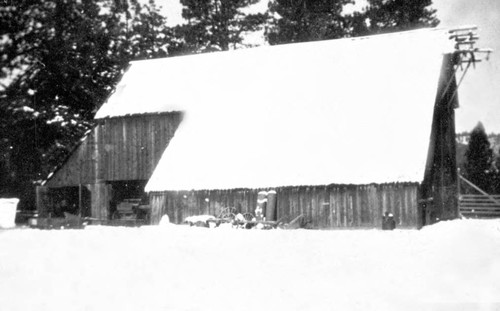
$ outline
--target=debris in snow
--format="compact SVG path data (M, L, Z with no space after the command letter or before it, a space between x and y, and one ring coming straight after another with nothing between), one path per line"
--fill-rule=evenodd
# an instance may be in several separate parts
M191 226L195 225L198 226L202 226L209 227L208 222L211 221L215 221L216 219L214 216L210 215L199 215L195 216L192 216L188 217L183 221Z
M258 205L255 210L255 220L260 221L260 220L264 220L263 213L263 207L262 209L261 205Z
M235 217L235 221L239 221L243 222L246 221L246 220L243 215L244 214L238 213Z

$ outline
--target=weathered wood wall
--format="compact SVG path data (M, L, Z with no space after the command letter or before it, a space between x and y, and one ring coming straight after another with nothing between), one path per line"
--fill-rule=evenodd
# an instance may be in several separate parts
M91 216L90 190L93 189L88 185L82 185L82 187L77 187L73 186L69 187L62 187L52 188L40 186L36 186L37 210L40 217L62 217L61 212L67 212L80 215L84 217ZM66 202L65 206L60 205L64 199Z
M43 217L47 216L50 209L51 201L49 195L49 187L37 186L36 189L36 201L38 214Z
M37 208L42 213L46 213L52 203L49 188L74 187L84 186L90 192L90 210L92 218L105 219L109 218L109 206L112 199L112 191L110 183L114 181L141 180L148 180L152 174L164 151L174 134L181 120L181 112L130 116L98 120L98 123L69 157L46 183L44 187L40 187L37 192Z
M98 120L99 122L91 132L65 162L45 184L49 187L74 186L81 184L93 184L99 181L138 180L148 180L157 164L163 152L173 136L181 120L181 113L174 112L161 114L130 116Z
M105 220L109 218L109 209L107 208L111 199L111 185L101 182L102 183L90 184L85 187L90 191L91 195L91 214L92 218L101 220Z
M425 224L431 224L441 220L447 220L457 218L459 214L458 199L458 177L457 172L456 149L455 115L454 109L458 107L457 83L456 81L454 67L457 61L457 55L449 54L444 57L441 72L435 104L427 164L425 176L422 185L422 198L426 199L422 216L422 222Z
M336 185L309 187L287 187L274 189L277 193L277 217L289 221L302 214L313 228L353 228L358 227L381 228L382 216L385 211L393 213L399 227L418 227L418 191L419 185L415 183L392 183L379 185L375 184L367 185ZM234 190L199 191L185 192L158 192L150 194L150 204L152 208L152 224L158 224L163 214L167 214L172 222L181 223L188 216L204 214L218 215L224 207L235 207L238 212L249 212L253 214L257 203L257 195L259 191L269 189L239 189Z

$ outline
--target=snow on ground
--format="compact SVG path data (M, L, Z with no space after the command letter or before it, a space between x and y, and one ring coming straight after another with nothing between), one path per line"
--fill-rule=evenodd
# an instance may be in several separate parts
M129 228L107 227L88 227L84 230L45 231L30 229L0 230L0 310L325 310L500 310L500 220L458 220L442 223L419 230L397 230L393 231L363 230L310 231L304 230L251 230L211 229L180 226Z

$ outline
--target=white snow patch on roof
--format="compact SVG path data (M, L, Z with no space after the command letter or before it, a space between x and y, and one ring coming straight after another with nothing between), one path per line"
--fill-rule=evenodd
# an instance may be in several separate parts
M173 106L185 106L185 117L146 187L146 191L250 188L304 185L383 183L388 182L419 182L423 179L435 100L443 53L451 51L453 47L444 30L423 30L411 32L354 39L335 40L268 47L148 62L149 66L156 67L158 72L165 76L162 100Z
M377 45L382 47L395 41L408 41L410 37L435 37L444 34L442 30L422 30L410 32L377 36L280 45L202 54L138 61L133 61L113 93L95 115L96 119L129 115L176 111L184 111L206 105L212 106L217 104L219 93L226 92L246 96L247 93L258 93L264 91L257 88L262 86L251 82L252 79L259 79L266 75L277 76L273 81L277 87L286 87L290 81L303 75L302 68L312 67L320 71L326 71L337 65L338 61L324 63L325 59L335 58L343 51L342 46L356 46L372 48ZM449 50L452 45L445 45L438 40L432 50ZM287 59L287 63L274 61L280 59L282 55ZM304 85L304 93L311 90L312 86ZM358 53L351 56L343 55L342 57L356 58ZM324 58L317 58L316 51ZM315 90L315 92L327 92L327 90ZM239 97L231 96L231 102ZM368 38L371 43L363 44ZM385 49L393 49L389 45ZM334 76L339 76L338 71ZM248 65L249 60L252 66Z

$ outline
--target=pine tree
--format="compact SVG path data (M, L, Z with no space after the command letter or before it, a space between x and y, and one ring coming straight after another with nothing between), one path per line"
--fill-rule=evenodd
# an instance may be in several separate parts
M177 32L184 42L183 50L194 52L202 52L223 50L227 50L237 48L241 45L245 33L257 30L261 24L266 20L263 14L246 14L241 10L247 7L258 2L260 0L180 0L183 7L182 16L187 20L187 24L178 27Z
M353 36L365 35L391 32L409 30L425 27L434 27L438 25L439 21L435 15L436 10L431 8L432 0L368 0L368 6L361 12L354 13L351 17L351 30Z
M465 177L484 191L489 192L492 190L492 184L494 169L492 165L493 161L493 153L484 128L481 122L471 132L468 148L466 154L465 170L464 175Z
M500 142L500 135L498 134L494 136L495 138L495 142L494 146L497 146L496 152L493 152L493 159L494 157L492 173L493 177L492 186L492 193L495 194L500 194L500 150L498 149L498 145Z
M409 30L417 28L436 26L439 22L435 15L435 10L431 8L432 0L367 0L367 4L362 11L349 14L343 13L346 5L353 2L349 0L335 0L331 1L323 0L316 1L308 0L272 0L270 4L270 19L267 31L267 38L270 44L277 44L293 42L299 42L360 36L386 32Z
M496 156L495 161L495 167L492 174L493 175L492 180L492 188L491 190L492 194L500 194L500 168L499 170L500 162L500 156Z
M269 7L271 17L267 32L267 38L270 44L277 44L341 38L347 36L348 32L347 25L348 20L342 14L343 6L351 2L350 0L336 0L332 1L326 0L276 0L270 2Z

